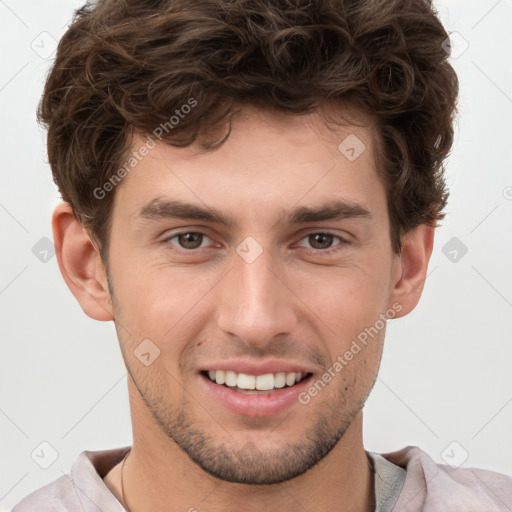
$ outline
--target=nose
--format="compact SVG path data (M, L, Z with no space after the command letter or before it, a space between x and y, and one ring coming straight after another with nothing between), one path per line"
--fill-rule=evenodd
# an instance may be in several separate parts
M219 290L217 313L218 328L231 335L241 338L246 345L257 348L263 348L277 336L293 333L298 324L297 307L298 300L292 291L293 287L290 281L290 272L285 266L277 261L277 256L272 254L270 250L265 250L253 261L247 260L235 253L233 259L233 267L224 280Z

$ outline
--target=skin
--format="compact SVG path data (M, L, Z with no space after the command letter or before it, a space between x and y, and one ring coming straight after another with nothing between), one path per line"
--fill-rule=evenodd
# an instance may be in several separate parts
M313 374L313 380L320 378L361 333L395 305L396 318L411 312L420 298L432 249L434 227L422 225L405 235L401 254L392 253L385 189L377 174L374 152L374 134L369 126L346 126L328 131L319 112L301 116L247 108L234 120L230 138L215 151L201 152L196 145L180 149L159 143L115 189L108 273L92 241L65 202L56 208L53 218L54 239L61 273L86 314L100 321L114 320L127 371L134 444L124 470L125 499L131 512L150 510L262 511L331 510L360 511L374 510L373 480L362 441L362 407L376 379L382 353L385 327L306 405L297 402L285 410L267 417L249 417L234 413L206 395L200 371L210 363L239 358L252 361L272 359L305 365ZM183 201L220 210L234 219L235 226L192 219L140 219L141 208L156 198ZM370 215L296 224L282 222L285 214L298 206L318 207L335 199L362 206ZM355 161L350 161L337 148L348 134L355 134L367 147ZM134 351L143 339L149 339L160 349L160 356L147 367L135 357ZM249 264L235 250L248 235L255 239L263 252ZM119 464L104 480L121 501ZM205 233L192 250L175 234L179 232ZM136 135L131 150L139 148L145 140ZM327 232L335 236L319 240L311 235Z

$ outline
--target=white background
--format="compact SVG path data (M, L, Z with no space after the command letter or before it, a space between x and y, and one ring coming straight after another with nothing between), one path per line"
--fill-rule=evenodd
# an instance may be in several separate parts
M424 295L417 309L406 318L390 322L380 376L365 409L365 448L380 452L392 451L408 445L418 445L441 463L443 451L451 456L466 467L479 467L512 474L512 262L512 65L509 51L512 46L512 0L467 1L455 0L436 3L447 30L456 33L454 65L462 84L455 146L446 167L451 194L448 215L438 233ZM44 264L31 251L43 236L51 239L50 214L59 197L47 163L44 132L36 125L35 113L51 57L43 59L63 33L72 13L82 2L58 0L0 0L0 43L2 63L0 74L1 152L0 224L2 248L1 254L0 297L2 337L0 415L2 462L0 469L0 511L9 509L29 492L68 472L80 451L119 447L132 443L125 373L113 326L86 318L62 280L54 257ZM455 236L469 249L453 263L441 250ZM52 449L39 446L45 440L59 455L49 469L42 469L30 455L44 452L49 463Z

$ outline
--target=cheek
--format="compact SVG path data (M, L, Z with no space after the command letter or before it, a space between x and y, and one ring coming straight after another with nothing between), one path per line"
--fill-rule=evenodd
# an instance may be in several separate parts
M329 334L327 338L333 338L345 342L355 337L366 328L372 327L379 318L381 313L385 313L389 296L389 277L381 269L359 264L355 266L345 268L331 269L323 274L319 273L314 278L303 276L301 288L297 292L322 321Z
M122 303L122 308L125 314L129 314L130 321L140 321L145 324L150 323L155 323L163 329L170 329L178 319L184 316L197 305L208 288L209 283L204 274L194 273L188 269L168 265L150 265L146 264L134 265L135 271L128 269L118 272L115 284L115 291L117 299Z
M148 266L145 272L123 272L118 268L114 283L114 291L116 299L115 318L125 329L118 329L128 352L133 352L143 340L149 339L161 351L157 362L173 374L180 374L179 366L185 352L196 347L199 342L191 342L191 340L199 340L205 321L204 311L207 297L206 291L210 289L216 281L212 278L208 280L204 274L197 276L188 269L174 267Z

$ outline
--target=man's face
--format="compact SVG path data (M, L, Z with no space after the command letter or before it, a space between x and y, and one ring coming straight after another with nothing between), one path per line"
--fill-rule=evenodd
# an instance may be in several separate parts
M399 258L392 254L385 190L377 174L370 131L356 126L329 132L317 114L302 116L266 113L247 109L242 117L234 119L230 138L216 150L201 153L194 147L178 149L159 143L116 188L109 256L109 272L116 326L127 367L142 397L137 407L149 407L156 425L208 473L226 480L253 484L280 482L303 473L327 455L360 412L376 378L385 330L381 315L392 308L392 289L400 271ZM182 218L170 214L187 210L172 208L171 202L180 202L211 213L218 212L223 218ZM341 215L313 216L309 210L319 210L341 205ZM355 159L362 146L350 150L355 135L367 148ZM291 373L302 373L302 380L293 386ZM144 138L135 139L132 152L144 145ZM346 147L342 153L337 146L350 135ZM366 346L357 338L366 331ZM227 379L230 387L211 381ZM257 386L269 389L242 389Z

